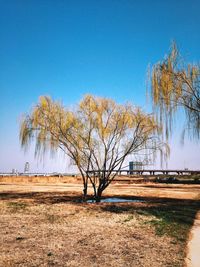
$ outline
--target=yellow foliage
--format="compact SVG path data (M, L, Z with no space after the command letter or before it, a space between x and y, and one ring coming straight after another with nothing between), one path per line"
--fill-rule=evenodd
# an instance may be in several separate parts
M35 137L36 141L36 154L43 153L49 149L55 152L59 147L72 158L80 170L92 166L98 168L103 165L105 161L112 163L112 158L121 155L127 155L133 152L135 148L139 149L144 149L154 134L160 134L161 129L157 124L154 118L144 113L141 109L129 104L120 105L110 99L86 95L80 102L76 109L72 110L68 110L62 106L59 102L54 101L49 97L44 96L40 98L38 103L29 115L25 117L21 124L20 138L22 146L27 146ZM156 148L156 143L150 146Z
M172 124L178 107L181 107L185 109L185 111L188 129L191 129L195 136L200 136L200 110L199 106L200 100L199 96L200 94L200 69L198 65L194 65L188 64L185 67L182 63L182 59L179 57L179 53L175 43L172 44L171 50L169 54L162 62L158 62L153 68L151 78L151 92L153 105L159 119L160 123L165 122L166 133L172 130Z

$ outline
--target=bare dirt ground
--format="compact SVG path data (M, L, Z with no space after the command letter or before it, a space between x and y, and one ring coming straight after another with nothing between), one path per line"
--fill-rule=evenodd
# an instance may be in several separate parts
M8 183L0 181L0 266L99 266L138 266L143 267L184 266L185 262L187 239L196 214L200 207L200 185L144 184L112 184L105 192L104 196L118 196L133 199L140 199L145 202L127 203L114 203L86 204L81 203L81 195L82 185L73 181L69 184L63 183L35 183L27 182L19 183L15 181Z

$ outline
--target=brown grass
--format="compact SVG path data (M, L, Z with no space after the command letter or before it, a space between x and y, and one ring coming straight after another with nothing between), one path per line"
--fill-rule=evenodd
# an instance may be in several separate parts
M25 184L34 183L50 183L54 184L61 183L81 183L81 177L63 176L58 177L58 176L19 176L0 176L0 183L8 183L6 184L13 183Z
M108 195L123 196L128 198L141 197L149 202L136 203L100 204L86 204L80 203L81 185L35 185L31 184L17 185L1 185L0 187L0 234L1 238L0 247L0 266L109 266L149 266L153 267L164 266L184 266L185 249L188 233L200 204L198 200L194 200L193 191L198 195L200 191L198 186L194 188L185 186L178 188L171 186L153 188L149 185L134 185L130 187L126 185L112 185L106 193ZM153 191L157 189L157 197ZM171 189L171 198L168 196Z

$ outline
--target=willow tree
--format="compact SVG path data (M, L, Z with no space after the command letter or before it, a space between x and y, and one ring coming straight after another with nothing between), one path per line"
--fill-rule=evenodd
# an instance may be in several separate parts
M152 100L155 112L160 123L164 123L166 132L166 137L168 137L169 133L172 132L173 126L174 121L178 110L183 110L185 117L185 125L183 133L187 132L192 138L200 139L200 66L197 64L186 64L180 55L175 43L173 43L169 54L162 61L155 64L152 70L151 77L151 88Z
M83 182L83 195L85 200L87 195L88 182L91 182L94 192L94 198L97 202L100 201L103 190L111 183L122 166L128 155L135 154L145 153L145 155L154 156L157 150L163 151L163 145L159 138L161 130L155 122L152 116L146 114L138 108L128 104L120 105L109 99L96 97L87 94L75 109L71 110L64 107L61 103L54 101L49 97L41 96L39 102L29 114L24 117L21 124L20 138L22 147L26 147L34 140L36 140L35 147L35 154L43 153L48 149L55 151L60 148L76 165L80 172Z

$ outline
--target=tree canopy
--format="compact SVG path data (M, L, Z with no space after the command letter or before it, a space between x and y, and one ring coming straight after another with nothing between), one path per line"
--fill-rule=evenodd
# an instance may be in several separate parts
M141 109L130 104L121 105L110 99L86 95L79 103L76 108L68 109L59 102L54 101L49 97L45 96L41 96L38 103L29 114L24 117L21 123L20 138L22 147L26 147L34 140L36 140L35 149L35 153L45 153L46 150L56 151L60 148L65 154L69 156L80 172L82 177L84 189L83 188L84 198L87 194L88 180L92 184L94 191L94 197L96 201L100 200L102 192L112 181L117 173L121 168L127 156L131 154L138 155L144 154L152 158L158 150L164 151L163 144L159 138L161 129L152 116L144 113ZM114 169L117 172L113 173Z
M179 51L175 43L173 42L169 53L164 59L153 66L151 74L151 92L153 105L158 119L160 123L164 123L166 136L167 138L169 134L173 129L173 124L177 111L182 109L185 114L185 125L183 133L187 132L192 138L199 139L200 137L200 66L197 64L186 64L183 59L180 55Z

